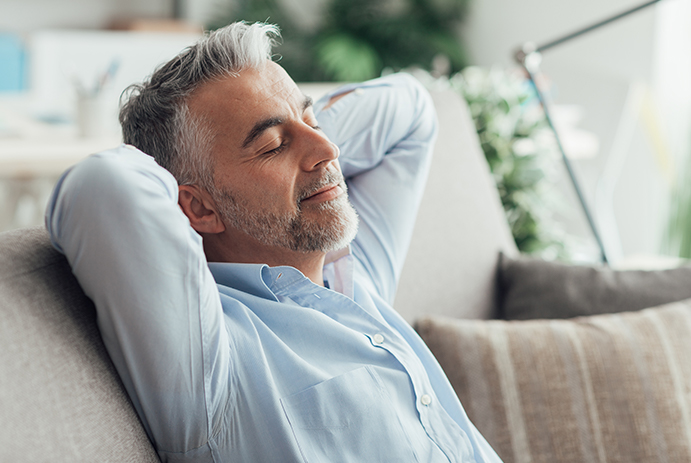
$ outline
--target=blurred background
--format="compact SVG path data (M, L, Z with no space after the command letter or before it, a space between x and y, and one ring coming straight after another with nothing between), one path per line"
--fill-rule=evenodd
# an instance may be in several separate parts
M600 254L564 169L554 140L534 91L513 59L514 51L528 42L543 43L639 4L628 0L264 0L0 0L0 231L41 223L47 197L60 172L84 156L120 143L117 113L119 96L129 84L143 80L151 71L204 33L239 19L277 23L283 31L283 43L275 50L281 62L297 82L362 80L401 70L413 73L430 87L452 87L467 100L520 250L547 258L578 262L597 262ZM691 6L688 0L662 0L656 5L543 53L539 81L552 110L554 123L577 176L612 263L654 265L669 258L691 257L691 25Z

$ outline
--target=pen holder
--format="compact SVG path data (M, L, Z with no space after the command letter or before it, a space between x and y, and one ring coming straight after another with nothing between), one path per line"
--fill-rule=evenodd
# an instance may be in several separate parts
M83 138L95 138L104 136L107 131L107 117L105 99L101 93L95 94L77 94L77 106L76 119L79 136Z

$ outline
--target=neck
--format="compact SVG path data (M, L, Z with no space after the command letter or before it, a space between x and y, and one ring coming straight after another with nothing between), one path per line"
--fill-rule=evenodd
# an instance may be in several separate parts
M241 238L226 236L226 232L218 234L202 234L205 254L208 262L221 262L265 264L272 267L279 266L291 266L300 271L315 284L323 286L323 267L326 253L322 252L305 252L293 251L289 249L265 245L247 234Z

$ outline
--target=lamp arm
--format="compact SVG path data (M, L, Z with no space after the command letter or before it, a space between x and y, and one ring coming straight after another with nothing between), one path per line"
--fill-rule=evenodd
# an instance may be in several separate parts
M632 14L649 7L659 2L661 0L652 0L612 16L593 24L558 38L541 45L537 45L530 43L524 45L522 49L518 50L515 54L516 61L520 64L524 64L527 55L534 52L539 53L557 46L593 31Z
M553 134L564 165L577 197L599 250L601 260L605 265L609 264L608 254L607 253L599 232L591 213L588 205L570 161L567 156L562 143L558 132L553 122L548 105L536 81L535 76L529 66L522 65L526 72L544 112L545 118Z
M651 0L593 24L553 40L541 45L530 42L526 43L514 53L514 58L526 72L544 111L545 117L555 137L557 146L581 206L601 254L602 263L608 264L608 257L603 243L574 171L564 149L557 131L550 115L549 106L536 82L535 75L539 73L542 52L557 46L600 28L659 2L661 0Z

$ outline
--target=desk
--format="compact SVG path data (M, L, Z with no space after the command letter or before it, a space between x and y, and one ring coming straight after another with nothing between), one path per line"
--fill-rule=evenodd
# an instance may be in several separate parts
M68 123L48 123L31 116L31 97L27 95L16 95L0 97L0 231L42 224L45 205L55 182L63 171L89 154L118 145L120 141L120 134L113 130L98 138L79 138L75 125Z
M52 141L45 140L7 139L0 138L0 231L42 224L45 207L52 188L63 171L83 158L95 152L115 146L120 143L120 136L114 136L95 139L59 138Z
M119 136L112 136L90 139L64 139L50 140L0 139L0 179L21 179L41 177L56 177L67 168L90 154L116 146L121 142Z

